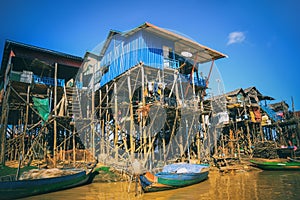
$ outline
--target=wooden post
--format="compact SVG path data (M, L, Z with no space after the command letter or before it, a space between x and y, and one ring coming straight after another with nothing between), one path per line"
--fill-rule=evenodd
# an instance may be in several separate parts
M129 132L130 136L130 149L132 160L134 155L135 150L134 139L133 140L134 128L133 109L132 101L132 97L131 82L130 74L129 73L127 77L128 87L129 102L130 116L130 128Z
M239 137L240 134L239 133L243 134L243 130L241 126L240 131L241 132L237 131L236 136L237 147L238 153L238 158L240 159L241 158L240 153L240 143L239 145L240 135Z
M225 153L225 137L223 131L222 133L222 145L221 143L222 147L222 152L221 157L224 157L228 155L226 154Z
M95 92L94 94L95 86L95 77L94 79L95 73L95 66L93 66L93 70L92 83L92 106L91 104L92 109L91 116L91 124L92 140L92 153L94 159L95 156L95 130L94 121L95 105Z
M214 130L214 153L217 157L218 150L217 141L218 140L217 135L217 129L216 131L217 127L215 127Z
M229 141L228 146L230 150L230 156L233 157L234 149L234 147L233 142L235 138L234 139L234 134L232 129L230 129L229 132Z
M200 129L198 132L197 147L197 154L198 154L197 156L199 163L201 159L201 132L203 131L204 119L203 110L204 112L203 101L201 97L200 99L200 112L201 114L199 118L200 119L202 120L202 125L200 120L201 131Z
M54 80L54 131L53 135L54 133L53 140L54 140L53 143L53 153L54 167L56 167L57 155L56 156L57 152L57 121L56 123L57 111L56 107L57 105L57 63L55 63L55 67Z
M101 154L105 154L106 153L105 150L105 141L104 143L105 139L105 131L104 127L105 129L104 124L105 124L104 120L102 120L100 121L101 127L101 136L102 134L100 144L101 151Z
M63 163L65 163L66 151L66 146L67 136L67 132L65 129L64 134L64 142L63 147L64 145L63 149L63 153L62 160L63 158Z
M147 147L147 141L146 128L147 118L149 113L147 114L142 111L141 114L141 126L142 124L141 130L143 137L142 145L144 146L143 151L144 153L142 154L144 157L144 159L149 159L146 157ZM143 87L142 94L143 103L142 105L143 111L145 107L146 109L146 100L144 91L147 90L149 93L148 88L146 88L145 90L145 85L148 87L148 85L145 80L146 80L145 77L144 67L142 65L142 89Z
M105 121L106 125L105 124L106 129L105 127L106 136L105 140L107 141L106 144L106 153L108 154L110 150L110 148L109 143L110 145L109 138L109 131L107 129L108 124L106 123L109 122L110 120L110 116L108 111L109 103L109 95L108 97L109 91L108 84L106 84L106 122Z
M246 120L245 124L246 124L247 137L248 143L249 153L252 154L252 144L250 132L249 125L249 120Z
M99 108L100 124L101 131L100 150L100 154L104 154L105 153L104 150L104 134L105 136L104 131L104 121L102 120L101 119L103 113L102 112L102 91L100 88L99 93L99 106L98 104Z
M117 87L116 82L112 83L114 84L114 109L115 107L114 116L115 126L114 141L115 155L115 159L118 159L118 107L117 103L118 99L117 92Z
M74 123L72 135L72 145L73 149L72 147L73 155L73 165L75 168L76 164L76 147L75 132L75 121Z
M43 144L44 158L44 162L48 163L47 162L48 156L48 152L47 148L48 144L46 140L45 139L45 143ZM48 129L49 128L45 127L45 135L49 134L48 133Z
M261 138L261 141L264 142L264 134L262 129L262 125L260 121L259 124L259 130Z
M26 107L25 118L24 127L22 141L22 155L24 158L25 153L25 139L28 123L29 108L30 98L30 85L28 85L27 90L27 94ZM23 158L22 162L23 164L24 160Z
M1 137L0 136L1 142L1 148L0 155L1 162L0 164L3 166L5 166L5 160L6 142L6 131L8 119L9 109L9 103L8 101L10 93L10 85L7 86L7 90L5 93L4 98L2 104L2 108L1 125L0 131Z

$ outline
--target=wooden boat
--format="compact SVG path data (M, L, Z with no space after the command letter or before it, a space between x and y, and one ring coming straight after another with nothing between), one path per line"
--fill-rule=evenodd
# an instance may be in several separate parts
M208 165L193 164L181 163L177 163L175 164L167 165L161 172L154 174L147 172L140 176L140 181L142 188L144 192L152 192L166 190L179 188L195 184L203 181L208 178L209 170Z
M283 161L261 160L250 160L251 163L258 168L265 170L300 170L300 162L296 161L289 160L287 161Z
M288 157L286 158L290 161L288 162L296 162L300 163L300 158L299 157L295 158L292 158Z
M46 193L62 190L75 187L86 184L91 183L95 175L91 169L88 173L84 170L75 169L73 174L55 177L50 178L46 178L26 180L8 181L0 182L0 199L14 199Z

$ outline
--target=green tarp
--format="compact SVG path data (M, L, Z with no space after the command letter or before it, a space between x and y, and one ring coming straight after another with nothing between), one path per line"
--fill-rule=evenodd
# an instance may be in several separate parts
M33 97L34 107L38 112L44 121L47 121L49 116L50 111L49 104L49 99L44 99Z

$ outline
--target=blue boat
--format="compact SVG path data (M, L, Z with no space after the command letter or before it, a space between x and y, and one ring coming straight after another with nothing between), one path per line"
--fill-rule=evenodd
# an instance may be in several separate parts
M14 199L26 197L41 194L62 190L75 187L86 184L91 183L95 175L95 173L91 171L87 173L85 170L75 170L73 174L61 176L50 178L44 178L27 180L7 181L0 182L0 199Z
M154 174L147 172L140 176L140 181L142 188L144 192L152 192L166 190L179 188L184 187L202 182L208 178L209 170L209 166L207 165L196 164L180 163L175 163L177 164L166 165L161 172Z

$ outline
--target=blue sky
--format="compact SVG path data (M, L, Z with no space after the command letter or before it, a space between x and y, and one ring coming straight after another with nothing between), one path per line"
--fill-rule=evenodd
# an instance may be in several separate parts
M120 0L108 1L98 1L94 0L84 1L68 1L12 0L0 2L0 54L2 58L4 43L7 39L79 56L83 56L87 50L91 50L99 43L105 39L110 29L124 31L140 25L146 21L160 27L178 31L186 35L200 43L228 55L228 57L215 62L223 78L226 92L242 87L256 86L264 94L276 98L274 102L285 100L291 106L291 97L295 98L295 110L300 110L300 86L298 57L300 53L300 2L296 0L246 0L242 1L224 0L189 0L181 1L173 0L169 1L157 0L145 1L141 0L125 1Z

